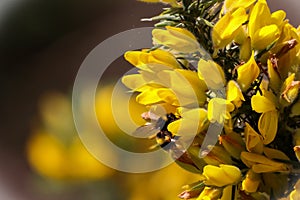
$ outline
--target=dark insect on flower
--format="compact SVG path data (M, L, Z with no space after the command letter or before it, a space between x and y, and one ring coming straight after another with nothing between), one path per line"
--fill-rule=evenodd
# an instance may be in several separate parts
M167 126L172 122L178 119L173 113L170 113L160 117L153 113L149 111L150 112L143 113L142 116L144 119L148 121L146 124L136 129L136 130L133 134L133 136L145 138L146 137L150 139L156 139L157 144L149 148L153 149L159 146L163 148L167 146L174 138L175 137L172 133L168 131Z

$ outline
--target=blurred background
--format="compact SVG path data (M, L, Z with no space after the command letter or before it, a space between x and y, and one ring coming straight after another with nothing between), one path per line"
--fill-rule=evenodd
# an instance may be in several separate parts
M180 193L181 186L197 180L197 175L188 173L178 167L174 164L160 171L146 174L131 174L118 172L103 165L94 159L81 144L74 127L71 108L71 92L76 73L84 59L93 48L107 38L122 31L134 28L154 25L149 22L140 22L141 18L153 16L161 12L162 4L147 4L132 0L113 0L109 1L93 0L1 0L0 5L0 132L0 200L36 200L40 199L49 200L55 199L66 200L93 200L128 199L132 200L165 199L176 199L176 195ZM105 86L99 89L96 104L98 119L111 139L121 145L130 146L135 144L135 140L129 140L125 142L124 137L113 121L110 109L110 102L112 86L117 79L132 66L120 58L113 63L105 73L105 78L101 79ZM287 17L294 26L299 25L299 16L296 9L300 7L297 0L269 0L271 10L283 9L289 13ZM137 123L144 123L138 117L145 109L132 101L133 114Z

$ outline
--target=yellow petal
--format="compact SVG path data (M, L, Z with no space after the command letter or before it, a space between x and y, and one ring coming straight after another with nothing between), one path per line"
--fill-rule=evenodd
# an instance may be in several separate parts
M184 53L191 53L195 52L199 50L200 46L195 37L192 33L185 29L167 26L166 29L168 30L158 29L154 29L152 32L154 42L161 44L174 50L177 51Z
M271 25L265 26L257 30L251 38L252 46L254 49L261 50L267 48L270 44L280 38L280 31L277 25L273 24Z
M261 182L261 179L260 174L258 174L254 172L250 168L250 171L249 169L246 175L246 178L243 180L242 185L242 190L243 190L250 193L256 192Z
M220 167L215 166L211 165L206 165L203 170L203 174L206 178L205 184L207 185L211 185L219 187L222 187L227 185L231 185L237 183L241 178L241 173L239 169L239 168L236 167L231 165L220 165Z
M272 110L274 111L264 112L260 117L258 123L258 128L263 138L263 143L266 145L272 142L274 139L277 133L278 121L278 111L276 110Z
M231 42L235 37L238 33L238 30L247 19L248 17L246 12L244 8L242 7L239 8L233 12L229 12L224 15L215 25L212 32L212 37L215 49L216 48L221 48L225 46Z
M258 76L260 72L260 70L254 58L254 53L253 51L250 59L249 59L247 63L244 64L237 69L238 75L237 81L238 83L241 87L242 91L246 91L255 80Z
M276 110L276 106L275 105L271 100L264 96L262 96L258 94L257 94L253 96L252 95L251 102L252 109L259 113L262 113Z
M264 147L262 140L263 140L261 136L247 123L246 124L246 125L244 133L245 133L246 147L249 152L254 152L260 154L263 152L263 145Z
M226 96L227 96L227 100L232 102L236 107L240 107L242 103L242 101L246 101L245 100L243 96L242 92L240 88L236 82L232 80L230 80L227 85Z
M202 59L198 62L198 74L199 78L205 82L208 88L214 90L218 90L223 89L226 81L225 82L225 77L223 69L217 64L214 62L210 60L206 61Z

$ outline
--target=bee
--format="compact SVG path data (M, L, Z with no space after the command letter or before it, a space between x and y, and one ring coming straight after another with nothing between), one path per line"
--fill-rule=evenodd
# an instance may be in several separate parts
M153 149L160 146L160 147L164 148L165 147L173 141L174 141L175 137L169 130L168 132L167 126L172 122L178 119L173 113L169 113L163 116L158 116L150 111L142 114L142 118L148 121L145 125L138 128L136 130L133 134L134 136L141 137L147 137L150 139L154 139L155 137L157 144L149 148Z
M150 147L150 149L154 149L160 147L169 152L171 156L176 162L180 163L184 163L193 166L196 170L200 170L199 169L192 160L188 152L184 149L182 145L179 141L179 136L176 136L169 131L168 132L167 126L174 121L180 119L173 114L174 113L169 113L165 115L160 117L150 112L142 113L142 118L150 122L147 123L143 126L137 128L133 135L139 137L147 137L150 139L156 139L156 144Z

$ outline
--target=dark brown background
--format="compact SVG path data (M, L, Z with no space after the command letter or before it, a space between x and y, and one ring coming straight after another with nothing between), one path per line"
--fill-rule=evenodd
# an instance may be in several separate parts
M152 16L160 12L161 5L140 3L134 0L113 0L109 1L93 0L16 0L8 6L11 0L2 0L0 4L0 47L0 164L0 200L13 199L47 199L36 194L34 190L28 186L26 181L30 171L24 155L24 144L29 133L32 121L36 115L38 98L46 91L56 90L69 93L77 71L85 57L94 47L107 38L122 31L143 26L151 26L151 23L140 23L139 18ZM291 22L295 25L299 24L298 5L298 0L270 0L270 6L272 10L282 8L286 10ZM82 199L79 194L76 198L71 195L57 197L54 199ZM8 198L7 194L14 195Z

